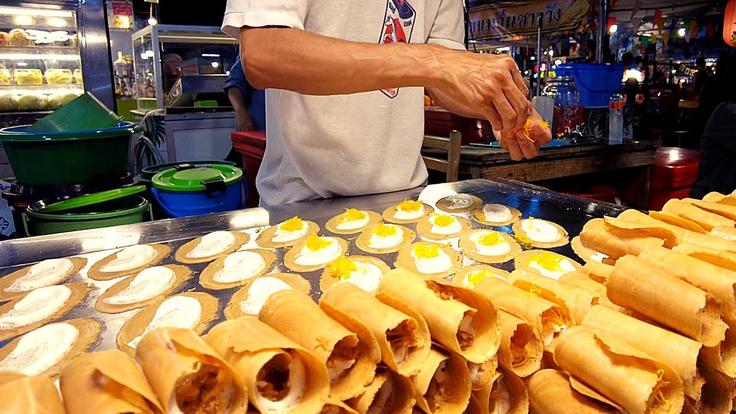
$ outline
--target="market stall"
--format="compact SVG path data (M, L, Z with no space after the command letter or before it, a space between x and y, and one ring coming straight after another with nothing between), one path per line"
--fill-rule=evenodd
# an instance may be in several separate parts
M86 407L143 407L148 411L241 412L248 404L262 412L410 412L489 413L505 407L507 413L616 412L638 413L729 412L733 406L736 345L729 324L736 312L736 241L736 196L712 193L701 200L670 200L661 211L642 212L568 196L512 181L473 180L389 194L309 202L0 243L0 300L10 301L0 307L0 371L6 406L16 413L41 402L59 413L83 412ZM61 399L50 380L60 376ZM401 238L392 237L388 229L402 229Z

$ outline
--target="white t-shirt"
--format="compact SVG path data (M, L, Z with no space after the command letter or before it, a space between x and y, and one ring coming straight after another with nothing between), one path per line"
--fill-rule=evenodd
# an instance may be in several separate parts
M399 90L328 96L309 96L283 90L268 89L266 95L267 148L256 180L262 204L273 205L312 199L398 191L421 185L427 178L426 168L420 156L423 134L424 117L422 88L403 88ZM368 43L407 41L411 43L433 43L460 50L464 34L462 0L228 0L222 30L237 38L241 27L285 26L335 38Z

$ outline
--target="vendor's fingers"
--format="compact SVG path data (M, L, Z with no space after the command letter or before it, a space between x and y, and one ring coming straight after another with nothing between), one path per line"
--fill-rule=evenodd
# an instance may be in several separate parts
M544 145L550 142L552 138L551 130L547 125L540 122L536 122L532 127L532 131L533 137L538 146Z
M521 137L517 141L522 152L524 157L528 159L535 158L538 154L538 147L536 146L536 142L532 140L525 137ZM519 134L522 135L524 134Z
M486 118L490 123L495 132L496 129L501 130L503 123L501 116L493 106L489 105L484 112Z
M530 115L532 110L532 105L525 95L522 95L518 89L512 86L508 89L504 93L508 101L513 107L517 115L515 119L514 130L521 130L525 127L526 122Z
M507 149L510 155L510 158L515 161L519 161L523 159L524 155L518 143L515 139L512 138L507 140Z
M518 122L518 115L516 110L513 105L513 103L508 100L505 93L501 93L494 96L492 104L493 107L501 117L502 124L498 125L494 126L504 131L511 131L518 128L517 124ZM520 95L520 93L517 89L516 93ZM517 88L510 88L510 90L514 90ZM510 91L508 95L513 95Z
M529 87L526 81L522 75L515 62L514 61L512 69L510 69L514 82L522 93L527 97L529 96Z

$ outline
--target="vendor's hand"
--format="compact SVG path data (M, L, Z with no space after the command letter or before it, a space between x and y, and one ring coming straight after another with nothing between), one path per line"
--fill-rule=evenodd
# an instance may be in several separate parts
M523 128L514 132L493 131L494 135L498 141L500 146L508 150L512 160L518 161L525 158L530 159L538 155L538 148L550 142L552 137L551 130L547 124L534 109L531 115L528 119Z
M462 115L473 115L487 119L491 122L494 128L506 131L518 130L523 127L531 111L531 104L527 98L528 89L514 60L506 55L494 55L452 51L448 51L441 63L445 81L444 85L432 89L433 95L444 108Z
M237 131L244 132L255 131L255 125L249 115L246 111L236 111L235 115L236 117L236 127Z

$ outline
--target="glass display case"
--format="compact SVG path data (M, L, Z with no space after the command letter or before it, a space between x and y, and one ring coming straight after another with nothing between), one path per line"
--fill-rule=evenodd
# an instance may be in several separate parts
M100 64L101 59L110 61L105 27L96 20L100 12L104 13L101 0L86 1L83 8L78 1L61 1L39 0L34 2L16 1L4 1L0 7L0 126L31 122L35 118L55 109L87 90L91 91L106 104L113 106L110 64ZM88 71L88 67L94 67L95 71Z
M133 41L135 88L138 110L166 108L167 97L177 83L181 84L181 78L199 78L201 81L188 83L202 86L216 84L223 85L231 67L235 63L238 53L238 41L222 33L219 27L207 26L152 25L133 33ZM215 91L201 90L193 92L210 93Z

